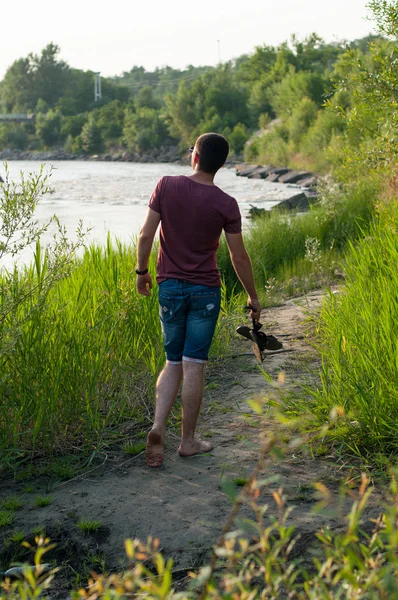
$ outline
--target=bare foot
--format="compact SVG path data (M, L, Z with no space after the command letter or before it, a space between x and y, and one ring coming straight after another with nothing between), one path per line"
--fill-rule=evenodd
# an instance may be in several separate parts
M148 434L147 438L146 455L146 461L148 466L154 468L161 467L163 463L164 457L164 442L163 437L159 431L153 428Z
M181 444L178 450L179 455L182 457L192 456L201 453L210 452L213 448L213 443L195 439L194 438L193 442L187 443L188 442L181 443Z

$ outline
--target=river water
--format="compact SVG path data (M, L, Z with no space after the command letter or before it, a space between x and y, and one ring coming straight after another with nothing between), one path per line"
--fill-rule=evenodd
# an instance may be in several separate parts
M58 161L54 163L49 184L53 191L40 200L36 216L41 223L47 220L55 213L68 231L68 237L73 238L79 219L83 220L84 226L91 229L86 241L103 244L106 240L108 233L124 242L129 242L138 231L145 217L149 198L158 180L164 175L188 175L192 173L191 167L172 164L150 164L110 162ZM269 209L281 200L292 195L292 191L287 185L237 177L234 169L222 168L216 176L215 183L228 193L236 198L241 208L242 215L246 217L251 204ZM11 178L18 182L21 173L37 172L41 166L38 162L28 161L11 161L8 165ZM18 259L19 265L31 260L32 252L26 252ZM43 244L51 241L51 231L43 236ZM2 266L8 267L12 264L8 258L2 260ZM4 166L0 164L0 175L4 176ZM52 165L48 164L44 167L48 172Z

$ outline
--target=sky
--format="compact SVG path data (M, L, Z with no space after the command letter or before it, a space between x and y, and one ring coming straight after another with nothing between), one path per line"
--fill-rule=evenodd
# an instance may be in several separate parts
M367 20L367 0L250 0L240 0L118 0L69 0L65 2L50 0L20 0L8 3L3 7L0 40L0 80L14 60L27 56L29 52L39 53L50 41L61 47L60 56L75 68L98 71L104 76L118 75L136 65L143 66L148 70L167 65L180 69L190 65L216 65L220 59L225 61L254 50L255 46L265 44L276 45L288 39L295 32L300 38L315 31L327 41L351 40L362 37L373 31L373 24Z

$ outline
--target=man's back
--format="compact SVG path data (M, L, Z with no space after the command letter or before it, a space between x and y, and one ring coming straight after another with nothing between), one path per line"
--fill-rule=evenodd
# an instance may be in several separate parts
M160 243L158 262L158 283L170 277L198 284L216 287L220 287L220 278L216 262L216 254L222 229L229 233L239 233L241 229L241 217L236 200L214 185L205 185L185 176L165 177L160 180L150 201L149 207L160 215L161 220Z

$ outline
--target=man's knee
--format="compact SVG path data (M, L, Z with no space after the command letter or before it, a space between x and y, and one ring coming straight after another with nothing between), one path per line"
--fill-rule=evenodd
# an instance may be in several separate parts
M191 359L183 357L183 372L185 377L192 375L193 376L198 375L202 375L207 361L199 360L195 359Z

